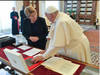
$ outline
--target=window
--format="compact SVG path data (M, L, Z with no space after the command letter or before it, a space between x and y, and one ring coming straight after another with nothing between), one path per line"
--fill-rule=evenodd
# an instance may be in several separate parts
M12 7L16 6L15 5L15 1L0 1L0 33L5 32L7 32L7 33L11 31L11 25L10 12L12 11ZM6 31L6 30L7 30L8 31Z

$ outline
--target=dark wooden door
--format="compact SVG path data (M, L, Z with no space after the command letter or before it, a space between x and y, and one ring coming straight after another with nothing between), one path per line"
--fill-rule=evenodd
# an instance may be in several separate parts
M97 2L93 0L80 0L79 3L79 7L78 5L79 8L77 18L78 16L77 21L79 24L93 25L95 24L96 20L96 4Z

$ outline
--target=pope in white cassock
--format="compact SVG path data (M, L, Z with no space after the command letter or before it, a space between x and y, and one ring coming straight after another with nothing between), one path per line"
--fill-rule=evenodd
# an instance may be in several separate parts
M48 38L50 38L50 41L48 49L42 54L36 55L33 59L34 63L35 62L39 61L44 60L52 56L53 56L58 53L65 56L70 57L74 59L76 59L87 63L91 63L90 53L90 49L89 42L87 38L84 34L82 29L77 22L76 22L66 14L62 12L59 12L55 7L51 6L49 6L46 11L46 15L49 20L52 23L50 31L48 35Z

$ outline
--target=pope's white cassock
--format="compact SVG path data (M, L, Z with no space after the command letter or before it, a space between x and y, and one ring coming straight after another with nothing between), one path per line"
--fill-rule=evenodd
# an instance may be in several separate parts
M54 22L55 23L52 23L50 31L48 37L50 37L51 38L48 49L47 50L43 55L44 58L48 58L52 56L53 56L58 53L62 55L66 55L65 56L73 58L84 62L91 63L90 54L90 49L89 42L86 36L84 35L83 30L78 24L77 22L76 22L72 19L66 14L61 12L58 12L58 14Z

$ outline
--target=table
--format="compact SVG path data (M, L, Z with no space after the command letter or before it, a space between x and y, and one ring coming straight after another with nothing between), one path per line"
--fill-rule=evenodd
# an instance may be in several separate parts
M63 56L58 56L63 58L64 58L64 59L72 61L72 62L80 65L80 66L76 72L75 71L74 75L81 75L79 74L84 75L84 72L83 71L89 67L91 68L89 69L93 68L94 69L93 72L96 68L96 72L99 73L99 67L94 65L85 63L74 59ZM60 74L55 72L44 67L45 66L40 65L40 66L33 70L29 73L26 75L62 75ZM16 48L20 50L19 53L22 53L31 49L32 49L32 47L29 49L25 50L25 51L18 48L19 47L10 46L6 46L6 47L0 48L0 61L1 61L5 64L13 68L21 73L25 75L26 74L22 72L15 68L11 66L8 60L3 51L5 48L7 48L11 49ZM25 59L26 57L28 56L23 54L22 54Z

